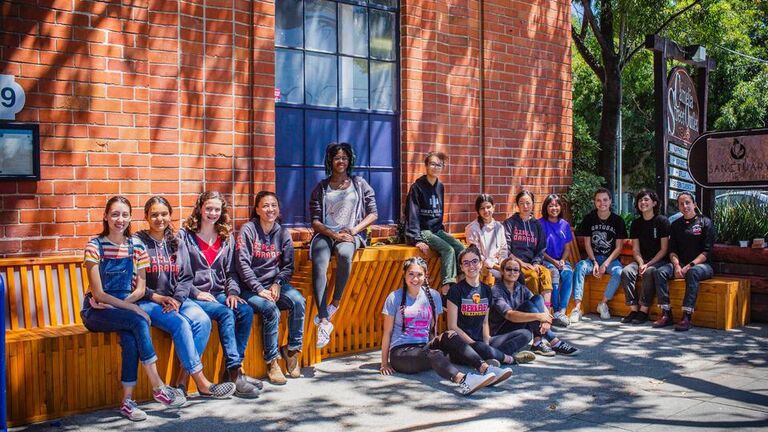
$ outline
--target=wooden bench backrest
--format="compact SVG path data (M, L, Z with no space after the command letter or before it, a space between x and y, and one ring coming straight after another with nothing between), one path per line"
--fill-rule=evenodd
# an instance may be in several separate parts
M84 289L86 285L86 276L83 270L81 256L63 256L61 257L29 258L16 258L0 259L0 275L5 282L6 290L3 305L6 309L5 330L16 330L47 327L56 327L77 324L81 324L80 312Z

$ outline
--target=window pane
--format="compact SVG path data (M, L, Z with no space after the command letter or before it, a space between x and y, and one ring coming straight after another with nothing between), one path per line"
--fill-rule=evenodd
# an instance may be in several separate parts
M395 20L395 14L388 12L372 9L370 9L370 57L388 60L395 60L395 42L394 38Z
M337 45L336 40L336 3L324 0L305 0L305 15L306 37L305 45L307 49L335 53Z
M307 79L306 88L306 104L312 105L337 107L337 61L335 55L317 54L306 52L306 75L312 79Z
M293 51L282 49L277 49L276 56L275 79L276 88L279 92L279 102L300 104L303 103L304 90L303 69L303 56L302 52Z
M396 0L368 0L369 4L374 5L376 5L388 7L395 7L397 4Z
M339 49L342 54L358 56L368 56L368 21L366 8L340 3L339 6L340 21L339 32Z
M300 48L303 46L303 4L302 0L276 0L275 5L275 45Z
M371 109L380 110L394 111L394 97L395 93L394 86L395 78L394 80L395 72L394 63L388 63L371 61L370 67L371 71L370 83L371 87Z
M341 88L340 97L340 106L348 108L363 109L368 109L368 60L358 58L340 57L340 84Z

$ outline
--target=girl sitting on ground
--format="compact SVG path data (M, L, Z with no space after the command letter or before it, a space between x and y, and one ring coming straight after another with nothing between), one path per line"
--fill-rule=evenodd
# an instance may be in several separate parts
M455 331L446 331L434 337L438 315L443 311L439 293L427 286L427 263L422 257L414 257L406 260L403 265L404 279L402 287L388 295L382 312L384 316L380 372L384 375L391 375L396 371L400 373L412 374L432 369L440 376L458 385L462 394L469 395L481 388L495 382L496 376L489 367L462 339ZM460 372L451 362L449 355L453 358L469 358L474 362L480 374Z
M465 235L467 243L475 245L480 252L482 261L481 275L485 276L489 274L497 279L501 277L499 264L508 254L508 250L505 235L505 231L503 226L493 218L494 209L494 202L492 197L487 194L480 194L475 201L475 208L478 217L465 228Z
M216 397L225 397L231 394L230 388L235 386L235 394L240 397L257 397L259 392L253 385L247 383L237 372L240 364L228 368L230 381L236 383L213 384L204 376L201 356L209 339L211 328L210 318L197 303L188 298L192 282L192 276L189 265L189 255L186 245L175 236L171 223L172 207L166 199L160 196L154 196L147 201L144 207L144 213L149 229L138 232L134 239L145 246L151 263L147 270L147 299L152 302L149 313L153 326L157 327L172 336L176 354L180 361L182 368L176 385L184 391L189 377L193 377L200 394Z
M132 240L130 227L132 207L129 201L120 195L108 199L102 221L102 232L85 246L84 259L89 282L89 291L85 297L81 314L84 326L92 332L117 332L120 338L121 352L121 380L123 388L123 395L120 414L133 421L145 420L147 416L134 400L133 395L137 380L139 359L152 385L152 397L165 406L180 407L186 403L186 398L164 383L156 368L157 358L150 335L150 317L144 308L148 302L141 301L145 294L146 268L150 265L144 246Z
M276 193L261 190L255 197L250 221L243 225L238 236L236 265L243 289L241 295L262 318L262 330L264 358L268 365L268 378L274 384L285 384L286 379L277 360L282 356L286 363L286 368L290 377L299 379L306 302L301 293L289 284L294 270L294 249L290 233L279 224L280 207ZM278 328L281 310L288 310L288 345L278 348Z
M480 253L476 246L471 245L459 254L459 263L466 278L452 286L447 295L447 325L448 329L457 333L464 343L468 344L471 349L466 351L467 356L451 356L456 363L467 364L476 368L482 373L486 371L482 365L485 363L489 364L488 369L496 375L496 380L491 384L497 384L509 378L512 374L512 370L508 368L500 368L501 364L512 365L515 361L513 356L491 346L491 336L488 318L492 297L490 287L480 281Z

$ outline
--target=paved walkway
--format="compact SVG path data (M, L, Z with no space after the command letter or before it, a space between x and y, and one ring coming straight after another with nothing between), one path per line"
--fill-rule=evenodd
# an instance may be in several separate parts
M576 358L557 357L515 367L515 376L499 387L483 389L468 398L457 394L454 387L430 372L408 377L404 376L384 377L378 374L379 352L330 360L303 371L305 377L278 388L267 384L261 397L254 401L235 399L220 401L193 399L182 410L165 410L158 403L144 404L150 419L140 423L132 423L116 415L116 410L106 410L13 430L82 431L132 430L216 432L231 431L413 431L417 430L518 431L573 431L618 430L643 431L731 430L746 431L768 430L768 325L760 324L729 332L697 328L687 333L622 326L617 321L601 322L594 318L561 332L562 337L583 349Z

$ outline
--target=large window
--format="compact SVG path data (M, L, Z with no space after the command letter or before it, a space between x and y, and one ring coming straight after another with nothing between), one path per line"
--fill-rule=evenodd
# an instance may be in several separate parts
M277 192L281 199L283 221L286 226L299 226L309 223L308 202L312 188L325 176L323 163L324 151L328 143L344 141L352 144L357 156L355 174L363 176L376 191L380 223L394 223L399 210L398 143L398 67L397 0L342 1L322 0L276 0L275 36L276 54L276 144Z

